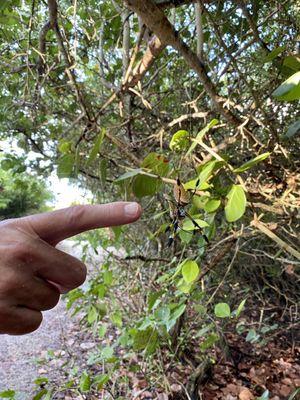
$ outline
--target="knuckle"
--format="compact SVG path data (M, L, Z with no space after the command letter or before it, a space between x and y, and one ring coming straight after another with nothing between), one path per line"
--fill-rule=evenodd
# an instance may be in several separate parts
M0 297L13 297L15 293L20 287L19 277L18 277L16 273L12 270L13 271L6 271L5 275L0 281Z
M16 264L16 262L27 263L31 261L32 255L31 247L28 242L17 242L13 244L9 250L9 254L8 254L11 260L13 260Z
M69 224L72 225L73 225L79 222L83 218L86 211L86 207L82 205L77 205L69 208L68 213Z

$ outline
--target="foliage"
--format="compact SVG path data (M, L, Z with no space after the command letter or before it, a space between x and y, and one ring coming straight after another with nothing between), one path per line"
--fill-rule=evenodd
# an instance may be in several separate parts
M29 173L26 169L24 160L10 155L0 158L0 218L12 218L19 217L30 214L49 210L49 206L45 204L52 199L52 195L47 188L44 182L41 182L39 178L34 174Z

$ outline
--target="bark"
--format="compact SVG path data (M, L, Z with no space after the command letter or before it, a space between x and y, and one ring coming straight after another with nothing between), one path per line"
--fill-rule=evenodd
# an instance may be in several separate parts
M235 127L239 127L242 121L234 114L229 110L224 108L223 105L224 99L219 96L214 85L207 74L205 66L197 56L186 44L180 37L178 33L171 24L161 9L151 0L144 1L140 0L124 0L125 4L141 17L146 25L152 30L165 46L170 45L182 55L186 62L197 74L204 88L214 104L218 112L231 124Z
M203 50L204 38L203 34L202 15L203 12L201 4L197 2L195 5L196 24L197 38L197 55L200 60L203 60Z
M123 55L122 59L123 69L123 79L124 81L129 67L130 57L130 20L129 22L130 12L126 7L122 12L121 16L123 25L123 49L122 47ZM133 141L131 125L131 94L126 93L123 98L123 103L125 118L128 122L126 126L127 135L131 143Z
M130 51L130 24L129 20L130 12L126 9L122 11L122 15L121 15L123 26L123 72L123 76L124 78L129 65Z
M132 75L128 80L126 84L124 90L130 87L134 87L144 76L147 72L152 66L157 58L162 52L166 46L158 37L153 37L149 44L147 49L142 59L133 70Z
M268 52L270 52L270 51L267 45L261 38L259 33L258 28L253 19L250 13L244 0L235 0L238 6L241 8L244 15L247 20L254 37L256 41L260 44L262 48Z

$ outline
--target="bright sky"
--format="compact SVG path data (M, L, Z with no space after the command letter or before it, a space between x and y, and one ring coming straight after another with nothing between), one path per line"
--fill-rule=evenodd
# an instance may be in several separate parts
M90 203L92 196L90 192L82 189L75 185L70 183L68 179L59 179L54 171L51 175L47 181L47 185L55 197L53 201L49 204L56 209L63 208L67 207L75 203L80 204ZM12 144L7 141L0 141L0 149L7 153L13 152L15 154L20 155L24 154L23 150L19 149L15 144ZM36 159L36 153L30 152L26 154L27 159Z
M60 180L54 172L48 180L48 186L50 190L54 193L55 197L54 201L50 204L56 208L54 209L64 208L69 206L75 203L80 204L90 203L92 197L90 192L82 189L70 183L68 179L65 178Z

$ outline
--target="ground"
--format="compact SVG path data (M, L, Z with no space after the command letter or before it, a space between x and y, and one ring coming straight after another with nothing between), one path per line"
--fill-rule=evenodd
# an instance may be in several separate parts
M66 308L63 299L56 308L44 313L44 320L39 330L31 334L18 337L3 335L0 341L0 392L7 389L16 390L18 400L32 400L37 389L34 380L44 375L54 387L59 387L72 376L72 366L80 366L80 372L88 367L88 360L95 348L109 345L114 342L116 333L113 328L109 329L104 339L95 341L90 329L83 330L79 323L79 316L72 318ZM226 335L228 349L227 358L219 348L215 353L216 362L206 380L201 383L199 398L203 400L254 400L268 389L270 393L269 400L298 400L300 393L290 397L300 385L299 339L296 334L300 331L295 327L282 324L281 334L273 337L262 346L247 342L243 336L236 333L235 328L229 329ZM140 400L179 400L188 399L183 391L192 373L188 364L178 362L164 375L169 387L168 394L159 384L153 385L147 377L129 371L128 365L139 365L145 361L135 357L120 366L118 374L127 377L127 395L121 398ZM96 395L83 395L63 389L59 394L55 395L55 399L89 399L106 399L104 391ZM62 248L80 258L80 250L72 248L72 243L68 242ZM93 365L94 372L102 374L101 365ZM195 342L195 349L200 345Z
M19 393L18 398L21 400L31 400L34 387L34 380L39 376L44 374L50 370L53 378L57 378L55 375L59 373L55 368L51 368L51 363L45 371L45 367L37 363L50 349L55 352L60 351L63 347L64 339L71 334L73 324L71 319L66 317L65 305L62 301L55 309L44 313L44 319L42 325L39 330L31 334L22 336L14 336L2 335L0 342L0 392L7 389L13 389Z

